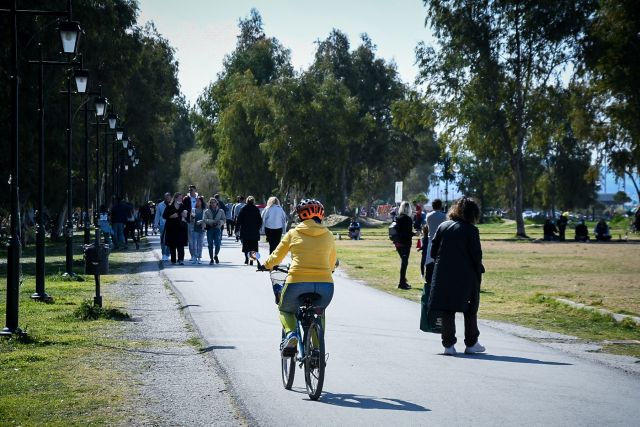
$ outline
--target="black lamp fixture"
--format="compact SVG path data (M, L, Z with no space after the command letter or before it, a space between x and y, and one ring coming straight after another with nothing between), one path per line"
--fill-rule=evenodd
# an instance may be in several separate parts
M62 49L65 54L76 54L81 31L79 22L75 21L63 21L59 23L58 31L60 36L61 44Z
M123 141L124 144L123 138L124 136L124 129L120 127L116 129L116 139L119 141ZM126 149L126 146L125 147Z
M74 77L76 85L77 91L78 93L82 94L86 93L88 84L89 76L89 71L85 69L74 69Z
M118 119L116 114L115 113L111 113L107 115L108 119L108 124L110 129L113 130L116 128L117 120Z
M104 116L105 112L106 114L107 104L108 102L106 98L102 97L98 97L95 101L96 115L100 117Z

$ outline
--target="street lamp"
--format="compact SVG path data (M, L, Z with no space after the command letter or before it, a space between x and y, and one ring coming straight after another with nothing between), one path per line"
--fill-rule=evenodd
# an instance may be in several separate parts
M113 130L116 128L117 120L117 115L113 113L110 113L108 116L108 124L110 129Z
M126 138L122 139L122 144L124 149L127 149L129 142L130 141Z
M17 10L17 0L13 0L9 9L0 9L0 14L9 15L11 41L8 52L10 67L10 92L11 106L10 127L11 131L10 138L10 148L9 153L11 166L9 183L10 189L10 235L7 254L7 270L6 327L0 332L0 336L11 336L15 334L23 334L19 327L19 291L21 271L20 267L21 249L20 234L21 230L19 204L20 139L19 134L19 85L20 77L18 63L18 16L32 15L55 16L67 16L68 21L71 21L71 0L67 0L67 10L63 12L30 10ZM71 41L66 33L61 39ZM73 42L73 46L77 49L77 38Z
M60 37L62 49L65 54L76 54L81 31L79 23L75 21L64 21L59 24L58 30Z
M89 71L85 69L75 69L74 72L74 78L76 83L77 91L78 93L82 94L86 93L89 77Z
M96 116L103 117L106 111L108 102L106 98L102 97L97 97L95 101Z
M118 141L122 141L123 139L124 134L124 130L120 127L116 129L116 138Z

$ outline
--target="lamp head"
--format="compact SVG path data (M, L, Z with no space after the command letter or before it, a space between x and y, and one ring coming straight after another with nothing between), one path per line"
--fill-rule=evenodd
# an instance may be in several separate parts
M65 54L76 54L81 31L80 24L76 21L64 21L59 24L58 30L60 37L62 49Z
M106 98L102 97L98 97L95 101L96 115L100 117L104 116L105 113L107 108L107 104L108 102Z
M82 94L86 93L87 88L88 84L89 75L89 71L85 69L75 69L74 72L74 77L76 84L77 92Z

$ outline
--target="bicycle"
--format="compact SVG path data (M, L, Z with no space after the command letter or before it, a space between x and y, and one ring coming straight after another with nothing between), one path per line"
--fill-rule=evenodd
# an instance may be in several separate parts
M316 307L313 302L321 297L315 293L307 293L300 296L300 305L296 312L297 327L294 332L297 338L297 348L293 351L286 348L281 349L281 372L284 389L291 390L295 376L295 364L299 362L299 367L304 369L304 374L307 393L311 400L318 400L321 395L324 382L326 358L322 318L323 308ZM288 274L288 267L280 265L274 267L270 272L270 277L277 305ZM258 271L267 271L259 261L259 253L252 253L251 257L257 261ZM282 339L286 332L282 329Z

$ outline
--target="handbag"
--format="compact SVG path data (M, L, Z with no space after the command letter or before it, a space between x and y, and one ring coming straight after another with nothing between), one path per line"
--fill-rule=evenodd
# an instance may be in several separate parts
M440 312L435 310L429 310L429 301L431 290L431 284L425 284L421 298L421 307L420 330L432 333L442 333L442 318Z

